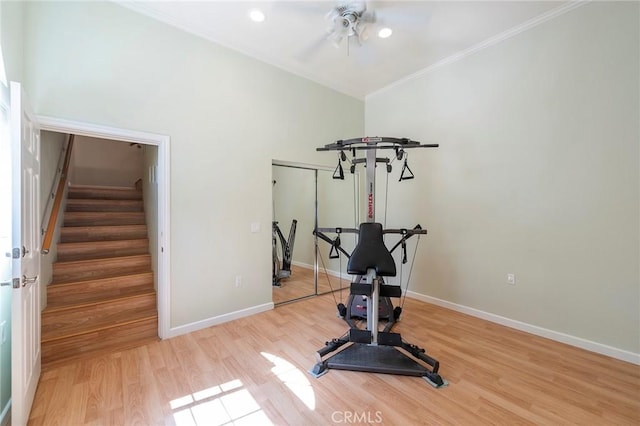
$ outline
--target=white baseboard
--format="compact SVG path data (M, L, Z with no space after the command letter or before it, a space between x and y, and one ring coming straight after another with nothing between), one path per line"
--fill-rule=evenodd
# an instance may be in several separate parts
M635 364L640 366L640 354L635 353L606 345L563 333L541 327L508 318L473 308L414 292L409 290L406 296L419 300L479 318L502 325L559 342Z
M342 273L341 275L339 271L328 270L327 268L326 273L329 275L337 278L350 279L352 278L352 276L346 273ZM292 265L307 269L309 269L313 270L315 266L308 264L305 263L294 261L293 260ZM325 271L320 267L319 271L319 275L323 275Z
M10 423L10 417L11 401L12 403L11 397L8 401L0 414L0 425L3 426L8 426Z
M167 337L170 338L185 334L223 323L274 309L274 302L264 304L251 307L232 312L218 316L199 321L176 327L170 328Z
M311 269L312 270L314 269L314 265L309 264L297 261L292 261L291 263L292 265L307 269Z

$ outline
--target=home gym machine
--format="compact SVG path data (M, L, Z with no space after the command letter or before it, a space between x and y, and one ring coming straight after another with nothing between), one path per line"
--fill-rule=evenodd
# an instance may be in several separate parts
M365 137L340 141L317 148L317 151L339 151L339 160L334 177L344 175L341 162L347 160L347 151L352 155L350 170L353 174L358 164L364 164L366 169L365 186L366 222L360 224L358 228L317 228L314 232L317 237L331 244L332 253L348 257L347 272L355 277L350 286L350 294L347 306L338 303L338 313L349 324L349 331L344 335L328 342L317 353L318 361L309 373L318 378L332 369L414 376L422 377L434 387L442 387L448 383L438 374L439 362L426 354L425 350L404 340L399 333L390 332L401 313L401 307L393 308L389 298L402 296L401 286L387 285L383 279L396 276L396 266L392 252L401 246L404 264L406 260L406 241L413 236L428 233L418 225L412 229L383 229L382 224L375 222L376 180L376 166L380 163L385 164L387 173L391 173L391 162L389 158L378 158L375 153L379 150L393 150L398 160L405 159L400 180L412 179L413 175L407 164L407 149L418 148L436 148L438 144L424 144L408 139L381 137ZM350 255L340 245L340 235L344 233L356 233L358 237L357 245ZM401 238L390 250L385 246L384 234L399 234ZM366 319L366 328L362 329L353 321L353 317ZM383 330L379 330L379 322L382 318L387 321ZM366 308L363 313L355 309L366 304ZM357 158L358 151L364 151L364 158ZM333 240L327 233L338 234Z
M276 221L272 221L272 282L273 286L281 286L281 280L291 277L291 265L297 224L297 220L293 218L289 234L288 239L285 238ZM282 265L280 265L280 260L278 254L278 243L279 241L282 248Z
M284 236L278 225L277 221L272 221L272 286L281 286L281 280L291 277L291 265L296 232L297 224L297 220L293 218L287 240ZM280 260L278 254L278 242L280 242L282 254L282 264L280 264ZM275 204L273 210L274 218L275 216ZM273 185L275 185L277 181L273 180Z

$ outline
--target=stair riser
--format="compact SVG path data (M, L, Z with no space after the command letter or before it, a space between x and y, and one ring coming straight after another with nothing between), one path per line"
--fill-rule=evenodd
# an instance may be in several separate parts
M67 200L66 211L69 212L139 212L143 211L143 202L138 200L96 200L71 199Z
M86 299L90 296L94 297L109 298L121 296L140 290L153 288L153 274L149 272L145 274L131 275L100 280L79 282L61 285L49 285L47 288L47 300L49 305L57 305L61 303L72 304Z
M116 240L139 239L147 238L147 229L146 225L125 225L121 226L87 226L67 227L61 228L60 243L76 242L97 241L111 241Z
M127 312L139 312L156 308L156 294L153 292L146 295L123 299L118 299L97 305L93 306L84 306L61 310L51 311L43 310L41 320L42 340L45 341L49 340L55 336L63 335L63 329L72 328L76 331L79 327L90 329L98 323L103 324L112 322L116 324L126 317Z
M101 226L124 225L145 225L145 218L144 213L138 212L108 212L104 213L88 212L66 212L64 218L64 227L81 226Z
M142 200L142 193L143 192L131 189L110 189L70 187L68 191L68 199L99 199L122 200Z
M130 256L132 257L93 260L88 261L53 263L53 283L65 283L79 281L85 281L151 271L151 261L150 256Z
M65 363L102 352L111 353L142 345L157 338L157 317L136 323L72 337L51 342L44 342L41 347L42 353L42 366L43 370Z
M57 249L57 261L61 262L79 260L126 256L147 254L149 251L148 240L122 240L120 241L98 242L76 243L66 243L58 244Z

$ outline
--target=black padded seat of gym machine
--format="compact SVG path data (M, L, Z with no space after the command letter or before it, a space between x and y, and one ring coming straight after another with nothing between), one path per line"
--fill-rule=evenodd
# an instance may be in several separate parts
M375 269L378 276L396 276L396 267L394 259L384 243L383 236L383 229L381 223L368 223L361 223L359 229L359 236L358 243L350 257L347 267L347 273L354 275L366 275L368 269Z

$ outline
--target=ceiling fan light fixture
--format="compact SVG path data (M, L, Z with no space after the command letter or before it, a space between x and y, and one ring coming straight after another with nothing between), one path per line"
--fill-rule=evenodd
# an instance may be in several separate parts
M381 29L380 29L378 33L378 37L383 39L387 38L391 36L393 32L391 28L386 27Z
M249 12L249 16L252 21L257 22L263 22L266 18L265 14L261 11L257 9L254 9Z

